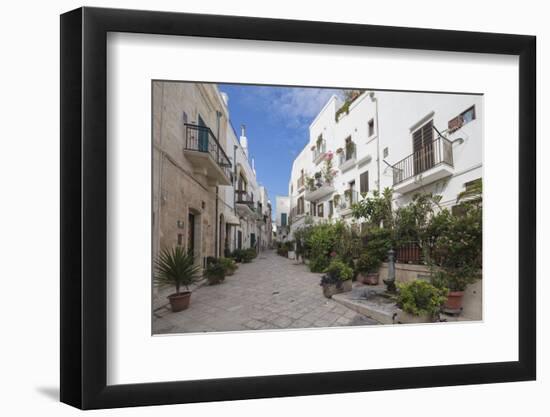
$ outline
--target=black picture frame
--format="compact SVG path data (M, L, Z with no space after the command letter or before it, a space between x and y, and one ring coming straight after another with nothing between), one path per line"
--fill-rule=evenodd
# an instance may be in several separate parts
M61 15L61 262L61 401L81 409L89 409L305 395L534 380L536 376L536 82L536 38L532 36L287 20L164 12L90 8L85 7ZM514 55L519 57L519 294L519 361L507 362L264 376L107 386L107 368L107 139L107 93L106 50L108 32L120 32L328 44Z

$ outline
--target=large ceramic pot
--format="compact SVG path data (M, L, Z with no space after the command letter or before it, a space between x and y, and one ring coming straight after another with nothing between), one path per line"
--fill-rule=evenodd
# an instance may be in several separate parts
M447 299L443 307L445 311L454 312L459 312L462 310L464 294L464 291L450 291L447 296Z
M170 303L173 312L178 312L184 310L188 308L190 303L191 291L186 291L178 294L176 293L172 294L167 297Z

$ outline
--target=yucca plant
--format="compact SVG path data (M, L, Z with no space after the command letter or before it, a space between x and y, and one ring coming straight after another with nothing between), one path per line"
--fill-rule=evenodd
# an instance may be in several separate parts
M175 286L176 290L176 295L180 295L180 289L183 285L188 292L190 285L200 280L200 267L194 263L194 259L192 254L187 254L182 247L178 246L171 249L163 248L155 261L155 270L156 268L155 281L159 287Z

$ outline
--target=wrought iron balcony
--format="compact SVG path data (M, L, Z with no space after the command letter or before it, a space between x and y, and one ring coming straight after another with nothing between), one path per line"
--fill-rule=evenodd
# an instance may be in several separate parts
M422 183L427 184L453 174L453 157L452 142L445 138L439 137L421 148L417 151L401 160L392 166L393 174L393 182L394 190L401 193L410 191L419 187ZM415 181L420 174L422 181Z
M316 178L314 182L313 186L307 188L304 196L307 201L316 201L325 196L334 192L335 188L332 181L326 181L322 178Z
M186 123L185 125L186 131L186 138L184 152L186 156L195 167L206 170L207 177L214 183L221 185L231 185L231 163L220 144L209 127Z
M322 142L316 145L312 151L313 155L313 161L316 165L317 164L322 160L323 160L326 154L326 143L323 139Z
M248 193L247 191L241 190L235 190L235 200L237 212L241 216L252 218L257 218L257 212L252 193Z
M344 172L352 168L356 165L356 148L355 143L351 142L348 145L347 143L345 147L339 154L339 167L340 171Z

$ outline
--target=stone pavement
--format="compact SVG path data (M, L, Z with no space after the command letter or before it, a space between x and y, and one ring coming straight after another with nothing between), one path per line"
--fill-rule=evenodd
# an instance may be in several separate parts
M189 309L178 313L173 313L166 307L155 311L153 315L153 334L246 330L301 328L370 325L379 323L350 309L324 297L319 283L321 274L309 272L307 266L277 255L272 251L264 251L250 264L241 264L235 274L226 278L223 284L211 286L205 285L193 291Z

